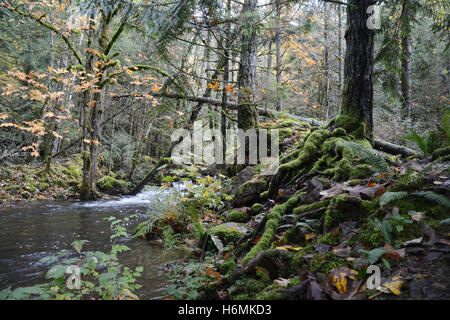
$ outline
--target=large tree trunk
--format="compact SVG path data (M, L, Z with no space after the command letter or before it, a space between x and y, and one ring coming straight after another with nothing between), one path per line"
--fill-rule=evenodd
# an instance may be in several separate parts
M276 7L276 30L275 34L276 54L276 79L277 85L276 106L276 110L281 112L282 108L282 94L281 90L282 80L282 67L281 44L281 7L280 0L277 0Z
M366 138L373 142L373 81L372 81L374 61L374 31L368 28L367 23L369 16L367 12L369 6L374 5L376 1L372 0L349 0L347 7L347 28L345 36L347 45L344 66L344 86L342 94L342 102L340 107L339 116L336 120L336 124L345 128L348 133L352 133L359 138Z
M325 96L324 101L324 107L326 111L326 122L327 120L328 122L330 113L329 96L330 79L329 74L329 54L328 31L328 19L329 19L327 3L324 3L324 15L325 19L324 24L324 65L325 71L324 69L325 77L325 88L324 92Z
M243 105L238 108L238 128L245 130L257 127L258 115L253 104L256 90L256 78L257 56L257 51L258 45L256 28L255 24L256 20L256 14L257 0L245 0L241 13L242 21L245 24L246 30L243 30L241 38L241 54L239 70L238 83L239 90L238 95L238 102Z
M80 200L93 200L97 199L96 186L99 150L101 139L103 112L103 88L101 84L106 75L106 70L96 74L97 91L93 93L89 90L85 90L84 102L83 149L82 157L83 163L82 185L80 191ZM109 41L109 24L111 21L111 16L106 16L102 13L100 19L100 38L98 39L100 51L104 53ZM86 52L86 74L90 74L93 70L92 64L93 64L92 58L93 56L90 52ZM91 22L89 34L88 48L92 49L93 40L94 34L92 30L95 26L95 22Z
M341 95L343 87L343 77L344 71L343 73L342 52L342 9L340 4L338 4L338 65L339 71L338 69L339 82L340 100L341 100ZM340 102L339 100L339 105L341 102L341 101Z
M403 8L402 25L402 69L401 80L402 102L402 106L403 110L402 114L403 118L411 118L412 111L411 102L411 56L412 52L411 39L411 18L412 20L410 4L409 0L404 0Z

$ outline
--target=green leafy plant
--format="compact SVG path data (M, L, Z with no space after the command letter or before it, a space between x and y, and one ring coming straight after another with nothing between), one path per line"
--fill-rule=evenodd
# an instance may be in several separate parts
M450 146L450 110L447 109L445 114L442 119L436 131L434 130L430 130L424 134L420 135L413 129L409 129L409 134L403 138L406 140L409 140L417 145L424 155L430 155L436 150L442 147Z
M359 143L347 141L341 142L336 145L340 146L347 147L351 149L354 154L358 156L361 162L372 166L377 169L381 172L386 172L390 171L390 166L382 155L375 151Z
M189 300L196 299L199 293L199 289L211 282L216 281L220 278L220 273L213 271L214 265L212 260L208 258L208 262L204 262L202 263L195 260L191 260L185 265L175 265L171 271L170 278L171 285L168 286L167 291L168 294L179 300Z

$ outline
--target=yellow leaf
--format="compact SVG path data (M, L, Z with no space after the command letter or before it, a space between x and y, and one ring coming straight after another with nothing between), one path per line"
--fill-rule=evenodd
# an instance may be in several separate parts
M288 245L286 246L282 246L276 247L276 249L286 251L290 250L295 251L299 251L303 249L303 247L295 247Z
M308 233L310 234L305 234L305 240L308 241L310 239L315 238L316 234L314 233Z
M404 281L403 281L401 276L395 276L391 278L393 279L386 281L388 282L383 283L383 286L390 290L390 291L396 295L400 295L401 294L400 289L404 284Z
M341 273L341 275L339 278L338 275L334 275L333 278L332 282L334 286L335 286L338 292L342 292L347 293L347 280L345 276L345 273Z
M209 88L215 91L219 90L219 84L218 82L214 80L214 81L211 82L213 83L208 84Z

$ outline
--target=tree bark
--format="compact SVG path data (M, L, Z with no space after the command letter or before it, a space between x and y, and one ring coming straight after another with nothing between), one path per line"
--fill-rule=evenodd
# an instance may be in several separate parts
M258 41L255 23L256 23L255 17L257 6L257 0L245 0L241 13L241 18L246 30L243 30L241 37L241 52L238 81L238 104L241 105L238 110L238 128L245 130L256 127L258 122L258 116L255 108L253 104L256 90L256 78L257 56Z
M401 82L402 102L402 106L403 110L402 117L410 119L412 114L411 97L411 58L412 54L411 37L411 28L412 30L411 20L412 18L410 5L411 5L409 0L404 0L403 8L402 25L402 39L401 43L402 53L402 67Z
M329 89L330 85L329 72L329 54L328 31L328 21L329 17L328 12L328 8L327 3L324 3L324 15L325 19L324 24L324 56L325 78L325 96L324 107L326 111L326 121L330 120L329 119L330 110L329 101Z
M276 106L276 110L281 112L282 108L282 94L281 90L282 80L282 67L281 44L281 7L280 0L277 0L276 7L276 31L275 35L276 55L276 79L277 85Z
M374 30L369 29L367 25L369 14L367 13L368 7L375 4L376 0L349 0L347 7L347 28L345 36L346 42L346 50L344 66L344 86L342 94L342 101L339 112L340 120L336 122L350 132L359 132L359 137L373 141L373 81L372 81L374 62Z

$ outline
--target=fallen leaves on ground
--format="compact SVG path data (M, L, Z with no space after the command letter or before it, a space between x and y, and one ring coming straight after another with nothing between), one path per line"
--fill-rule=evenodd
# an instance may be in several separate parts
M365 200L370 200L376 196L381 195L386 192L386 184L381 184L369 183L365 186L359 185L351 187L348 182L342 184L338 184L331 188L320 192L322 199L332 198L345 192L349 192L350 196L353 196Z

